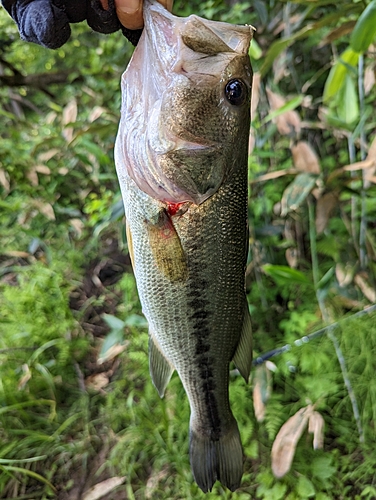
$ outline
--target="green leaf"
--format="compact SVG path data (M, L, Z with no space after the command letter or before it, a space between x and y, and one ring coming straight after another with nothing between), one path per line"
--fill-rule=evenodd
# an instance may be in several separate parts
M38 481L42 482L48 486L55 492L56 492L56 490L54 486L44 477L37 473L28 469L20 468L21 467L7 466L0 466L0 469L20 473L31 477L38 480Z
M293 284L291 283L300 284L311 284L311 281L300 271L291 268L287 266L267 264L262 266L263 271L276 281L277 283L286 284Z
M354 82L351 76L347 73L346 73L343 87L342 88L340 94L338 109L338 116L343 123L348 126L353 125L359 118L359 112L358 97Z
M272 44L260 69L261 77L264 77L270 68L271 68L274 61L280 54L292 44L294 40L290 38L279 40Z
M54 400L41 399L37 400L26 401L22 402L0 408L0 415L5 413L19 410L24 408L29 407L44 405L50 406L51 410L51 414L49 418L51 421L56 415L56 403Z
M316 496L315 495L315 489L312 483L307 477L303 476L299 476L298 481L297 487L297 491L301 498L304 499L308 498Z
M350 47L356 52L362 53L366 51L374 39L376 35L376 0L373 0L365 9L360 16L352 32L350 39Z
M318 176L306 173L302 173L297 175L292 183L288 185L283 194L281 201L281 214L284 218L289 212L297 210L307 197L315 185Z
M260 59L262 55L262 50L258 44L255 39L252 39L249 50L249 55L251 59L256 60Z
M103 314L102 316L104 320L111 329L111 330L116 331L122 330L124 328L125 324L123 321L116 317L112 315L108 314Z
M124 341L124 336L122 328L121 330L112 330L105 338L103 342L101 350L99 355L99 359L104 358L106 357L106 353L115 345L120 344Z
M376 488L372 486L368 485L362 491L361 496L364 497L372 498L376 498Z
M323 481L333 476L336 472L336 468L332 464L332 456L322 456L314 459L311 466L312 475L317 478Z
M302 103L304 99L304 95L300 95L295 97L287 102L282 106L276 110L269 113L261 123L261 125L275 118L288 111L290 111L296 109Z
M148 323L144 317L136 314L131 314L133 315L128 316L125 321L125 326L131 327L146 328L148 327Z
M271 500L282 500L284 499L286 495L287 485L283 483L279 482L277 482L272 488L269 493L268 499L269 497L270 499Z
M279 56L281 52L286 49L296 41L309 35L307 34L312 31L313 27L311 24L309 24L291 36L277 41L272 43L270 48L260 69L261 78L265 75L272 66L275 59Z
M331 267L319 281L317 285L318 288L324 288L331 280L335 273L335 268L333 267L335 266Z
M29 463L38 461L43 460L47 458L47 455L40 455L42 456L37 456L29 458L15 459L1 459L0 457L0 464L11 465L11 464L22 463Z
M332 497L330 497L324 493L320 492L315 496L315 500L332 500Z
M333 66L326 81L324 90L323 99L325 103L329 103L329 101L335 97L340 91L345 81L345 78L350 68L355 68L358 62L359 57L359 53L355 52L351 47L348 47L342 54Z

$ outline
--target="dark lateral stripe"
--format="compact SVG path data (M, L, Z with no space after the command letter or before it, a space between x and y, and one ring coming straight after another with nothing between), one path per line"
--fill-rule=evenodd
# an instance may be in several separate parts
M195 339L196 343L195 348L194 364L197 366L201 383L202 395L204 399L206 410L206 417L210 423L212 440L219 439L221 432L221 423L218 405L215 395L216 385L213 370L213 365L214 361L210 353L210 345L209 340L210 334L209 321L211 314L210 307L210 303L206 296L207 282L201 277L201 271L206 264L195 259L196 252L191 251L188 258L189 276L187 284L187 289L188 305L191 311L190 318L192 322L192 330L191 334ZM204 243L198 236L195 230L195 246L201 249ZM192 226L197 228L196 223Z

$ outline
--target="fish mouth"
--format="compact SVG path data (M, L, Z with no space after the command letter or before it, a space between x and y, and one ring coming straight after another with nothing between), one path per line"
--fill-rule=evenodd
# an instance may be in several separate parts
M214 141L198 137L187 131L183 131L175 135L175 150L187 152L188 155L191 150L192 153L200 151L204 151L220 149L221 145L218 141Z

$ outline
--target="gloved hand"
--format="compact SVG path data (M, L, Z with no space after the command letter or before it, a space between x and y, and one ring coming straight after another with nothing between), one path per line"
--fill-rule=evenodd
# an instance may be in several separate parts
M33 42L48 48L55 49L61 47L69 38L71 33L70 24L87 20L88 25L95 31L108 34L122 29L123 33L133 45L136 45L142 33L142 29L128 29L121 24L117 16L114 0L2 0L2 4L17 24L22 39L29 42ZM122 23L128 14L120 12ZM139 13L143 9L137 9ZM132 28L134 24L130 23Z

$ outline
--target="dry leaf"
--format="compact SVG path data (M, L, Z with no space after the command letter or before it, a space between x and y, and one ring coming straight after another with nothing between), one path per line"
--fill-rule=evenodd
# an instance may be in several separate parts
M152 499L156 489L157 489L160 482L162 480L169 475L169 468L165 468L160 471L151 475L148 479L146 484L145 493L145 498L148 499Z
M83 493L82 500L98 500L102 498L108 494L123 483L126 477L125 476L121 477L113 477L103 481L95 485L91 488Z
M313 434L313 447L315 450L319 449L323 449L324 441L324 431L325 423L324 419L320 413L316 411L313 411L309 418L308 432Z
M34 169L30 169L26 174L27 179L29 180L32 186L38 186L39 182L39 179L37 173Z
M38 159L42 162L46 162L49 160L58 153L59 153L59 149L55 148L54 148L42 153L38 156Z
M6 192L9 192L10 188L10 184L9 182L7 173L2 169L0 169L0 183L3 187Z
M300 141L291 148L293 159L296 169L302 172L316 174L320 174L321 170L318 158L315 152L312 148L306 141Z
M289 110L274 118L273 120L276 124L278 130L281 135L290 135L294 133L299 136L301 129L301 121L299 116L297 112L293 110ZM282 107L286 103L285 99L281 96L273 92L267 88L266 90L271 110L271 111L275 111Z
M353 279L354 270L352 266L350 264L346 264L346 266L341 263L337 263L336 265L335 272L338 283L340 287L345 287L351 283Z
M45 119L46 124L52 124L55 120L57 116L57 113L53 111L49 112L51 113L48 113Z
M364 277L364 276L359 273L355 275L354 280L356 284L360 289L363 294L371 303L375 303L376 301L376 292L374 288L369 285L369 284Z
M262 422L265 418L265 414L266 404L270 397L271 391L271 372L266 364L262 364L256 368L254 377L255 379L253 391L253 402L255 415L258 422Z
M286 169L274 171L263 175L258 176L257 178L249 182L253 183L262 182L269 180L270 180L281 177L281 176L290 175L298 173L297 169L293 168L289 169Z
M72 99L63 110L62 119L63 129L62 133L67 142L71 142L73 138L73 133L74 129L70 126L65 126L75 122L77 118L77 103L75 99Z
M306 407L302 408L294 415L283 424L276 437L273 444L271 453L272 465L272 469L273 473L276 478L282 478L290 469L294 457L297 444L307 426L308 420L313 410L313 405L309 405Z
M356 23L355 19L352 21L348 21L344 23L343 23L337 28L336 28L328 33L319 44L318 47L320 48L324 46L329 43L331 43L341 37L346 35L352 31Z
M375 84L375 69L374 67L370 65L366 67L364 75L364 89L365 95L368 95L370 91L371 91Z
M61 175L65 176L69 171L70 170L66 167L62 167L58 169L58 173Z
M288 263L291 268L296 269L298 264L298 252L296 248L291 247L291 248L286 249L285 255L287 263Z
M260 94L261 76L260 73L256 72L253 76L252 89L251 110L251 116L252 120L254 119L258 106L259 102Z
M123 352L128 347L129 343L125 343L123 344L115 344L109 348L106 352L104 356L98 358L97 362L99 365L110 360L114 358Z
M26 363L22 365L22 368L23 374L18 384L18 390L23 390L25 387L27 383L30 379L31 379L32 375L29 367Z
M332 192L328 192L318 199L317 203L316 212L316 222L315 220L316 230L317 234L321 234L325 229L331 216L333 211L338 203L338 195Z
M365 160L353 163L345 166L341 169L339 170L344 171L354 171L367 169L373 166L374 162L371 160L365 159ZM340 173L340 172L341 171L337 172Z
M372 165L371 168L367 169L365 173L364 174L364 187L367 188L371 182L374 182L374 178L376 171L376 134L369 148L366 160L371 161L372 161Z
M46 175L50 175L51 173L51 171L49 167L45 165L41 164L34 166L34 170L39 173Z
M346 171L365 170L364 175L364 187L367 188L372 181L373 183L376 171L376 134L369 148L367 156L365 160L357 162L344 166L342 170Z
M31 254L27 252L14 250L15 251L5 251L4 254L5 255L12 257L21 258L27 258L31 256Z
M109 384L109 378L107 374L103 372L101 373L95 374L90 376L85 379L85 385L87 388L99 391L105 387Z
M291 30L293 25L300 22L302 18L302 14L295 14L291 16L289 16L287 23L285 21L281 21L273 31L273 35L276 35L280 33L287 28L288 28L289 32Z
M56 220L53 208L51 204L44 202L40 200L33 200L33 205L37 208L39 212L46 216L47 219L52 220Z
M77 118L77 114L78 110L77 107L77 103L75 99L72 99L65 107L63 110L62 119L62 124L65 125L75 122Z
M78 236L81 236L84 226L84 222L80 219L76 218L72 218L69 222L76 232Z
M95 106L88 116L88 120L90 123L94 121L100 117L100 116L106 112L106 109L100 106Z

